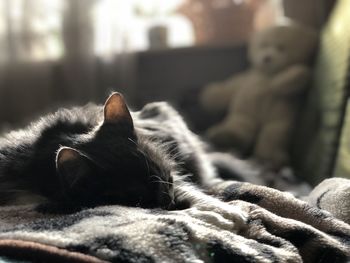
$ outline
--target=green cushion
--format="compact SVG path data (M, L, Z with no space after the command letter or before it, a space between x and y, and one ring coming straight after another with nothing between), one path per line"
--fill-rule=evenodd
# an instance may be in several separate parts
M346 111L343 128L342 126L341 137L339 147L337 153L335 167L334 176L341 177L349 178L350 180L350 102L348 99L346 110Z
M349 83L348 79L349 73L350 43L350 9L349 0L339 0L336 5L329 20L321 32L319 53L316 59L313 82L301 118L297 132L296 140L297 142L293 150L294 156L294 165L299 175L313 184L317 184L322 180L333 175L335 164L335 157L338 151L339 137L342 127L349 87Z

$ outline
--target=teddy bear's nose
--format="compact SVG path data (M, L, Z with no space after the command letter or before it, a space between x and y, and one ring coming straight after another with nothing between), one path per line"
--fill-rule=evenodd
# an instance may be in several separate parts
M263 63L266 64L267 64L271 63L272 59L271 56L265 56L263 59Z

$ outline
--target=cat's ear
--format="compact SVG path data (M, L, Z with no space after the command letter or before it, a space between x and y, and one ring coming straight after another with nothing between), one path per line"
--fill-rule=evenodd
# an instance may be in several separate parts
M68 147L61 147L58 151L56 157L56 168L58 173L61 177L62 182L64 187L72 188L84 177L89 173L89 161L86 157L76 150L72 148Z
M130 113L126 103L123 97L120 93L115 92L108 98L104 106L104 122L107 123L122 123L129 126L129 128L133 129L133 121Z

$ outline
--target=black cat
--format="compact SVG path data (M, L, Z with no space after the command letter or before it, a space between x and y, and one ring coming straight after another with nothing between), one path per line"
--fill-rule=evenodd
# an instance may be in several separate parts
M55 113L42 118L25 129L9 133L0 140L0 204L5 205L46 201L70 205L87 206L110 204L118 204L131 206L172 208L185 204L189 206L195 205L203 210L220 210L242 223L244 216L236 209L202 192L197 186L207 189L212 185L221 181L217 175L212 161L206 151L204 144L189 130L179 114L165 102L147 104L140 112L130 113L122 96L118 93L114 93L107 100L104 107L90 104L84 107L69 109L62 109Z
M111 95L103 107L90 104L84 107L69 109L62 109L51 115L45 116L25 129L9 133L0 139L0 204L7 204L30 201L35 197L43 197L51 201L81 204L93 204L116 203L137 206L163 206L169 204L172 199L172 185L170 173L171 168L164 159L164 155L160 149L156 148L156 143L148 142L146 137L136 133L130 113L121 95L116 93Z

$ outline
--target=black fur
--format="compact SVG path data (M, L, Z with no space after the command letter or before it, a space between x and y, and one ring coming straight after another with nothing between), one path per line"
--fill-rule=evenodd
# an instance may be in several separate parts
M127 128L123 122L112 123L103 121L103 107L94 105L88 105L81 108L63 109L51 115L46 116L22 130L12 132L4 136L0 142L0 204L9 204L34 194L55 202L82 205L91 205L116 203L126 205L150 207L168 205L171 200L169 193L171 187L170 167L163 158L161 149L153 142L132 130ZM80 152L85 166L79 165L74 160L65 165L71 171L83 172L83 176L74 178L77 182L71 188L65 177L65 169L56 169L56 153L61 146L70 147Z
M69 109L62 109L55 113L43 117L23 130L9 133L0 141L0 204L10 204L33 194L47 199L52 202L85 206L104 204L117 204L147 207L177 207L173 203L190 205L197 201L214 201L198 190L194 183L206 189L219 181L214 163L202 141L190 131L181 117L171 106L163 102L147 104L141 111L130 113L120 94L115 93L107 101L104 107L90 104L84 107ZM60 153L65 150L70 152L67 158L60 158ZM114 97L115 101L110 102Z

